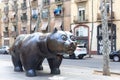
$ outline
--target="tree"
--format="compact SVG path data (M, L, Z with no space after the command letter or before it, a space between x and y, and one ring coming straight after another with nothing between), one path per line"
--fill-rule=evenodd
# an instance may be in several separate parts
M108 0L101 0L100 11L101 9L102 23L102 39L103 49L102 54L103 52L103 75L111 76L110 75L109 62L109 55L110 51L109 44L110 44L108 36L108 24L107 15L106 2Z

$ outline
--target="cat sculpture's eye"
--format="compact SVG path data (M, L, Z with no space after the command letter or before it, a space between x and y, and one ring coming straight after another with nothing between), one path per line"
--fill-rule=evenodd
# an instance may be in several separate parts
M75 41L76 40L75 36L72 35L71 37L70 35L70 39L73 41Z
M67 36L65 35L63 35L61 36L64 41L66 41L67 40Z

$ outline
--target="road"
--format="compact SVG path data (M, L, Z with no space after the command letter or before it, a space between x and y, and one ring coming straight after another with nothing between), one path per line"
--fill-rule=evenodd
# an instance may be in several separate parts
M69 65L67 66L73 65L83 67L94 68L98 69L102 69L103 67L103 56L101 55L92 55L92 58L88 58L88 56L87 56L83 59L64 59L62 63L64 65ZM120 74L120 62L113 62L111 59L110 62L110 69L113 70L119 71Z
M38 76L34 77L30 78L32 77L27 77L25 76L25 72L15 72L13 71L13 67L10 57L10 55L0 55L0 80L114 80L112 79L117 80L119 80L120 79L120 75L119 77L113 76L109 76L111 77L107 76L99 75L94 74L94 70L96 69L100 69L102 65L102 57L100 56L94 56L91 58L87 58L87 57L82 60L77 59L77 60L65 59L64 58L60 68L61 70L61 74L59 75L52 75L48 73L50 73L50 69L49 69L47 61L45 60L43 64L44 69L43 71L39 71L37 72ZM110 62L110 63L112 66L112 68L116 68L118 69L113 69L119 71L118 66L120 66L120 62Z

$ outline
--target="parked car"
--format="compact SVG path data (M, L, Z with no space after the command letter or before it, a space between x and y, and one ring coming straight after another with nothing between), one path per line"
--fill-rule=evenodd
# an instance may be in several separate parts
M80 59L84 59L82 58L87 55L87 50L86 46L82 45L77 45L76 49L72 55L68 55L66 54L62 56L65 58L76 59L76 58Z
M7 46L2 46L0 49L0 54L8 54L9 52L9 47Z
M110 59L111 59L116 62L120 61L120 50L112 52L109 54Z

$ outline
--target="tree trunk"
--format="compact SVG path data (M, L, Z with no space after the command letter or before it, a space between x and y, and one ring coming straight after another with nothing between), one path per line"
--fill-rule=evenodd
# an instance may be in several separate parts
M102 39L103 49L102 54L103 52L103 75L105 75L110 76L109 63L109 57L110 49L109 45L110 43L108 37L109 37L108 34L108 24L107 15L106 4L106 0L101 0L101 6L100 6L102 18Z

